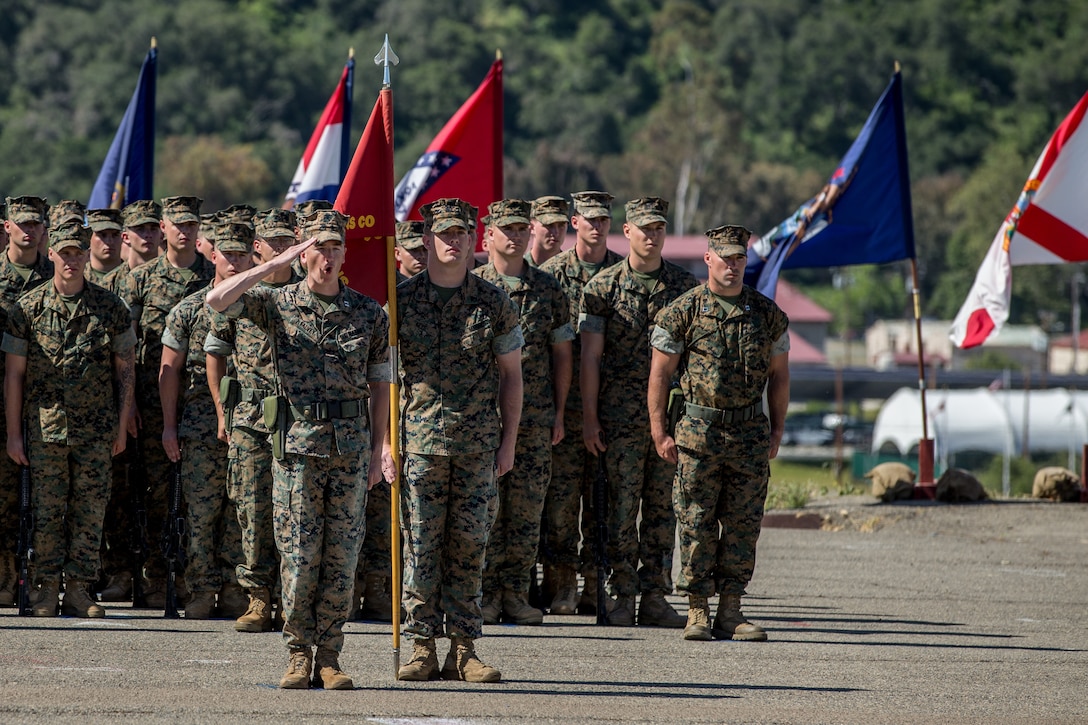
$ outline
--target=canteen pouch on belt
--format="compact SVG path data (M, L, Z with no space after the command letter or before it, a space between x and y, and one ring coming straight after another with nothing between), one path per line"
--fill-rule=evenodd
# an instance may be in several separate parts
M232 428L234 407L239 403L241 386L237 380L229 376L224 376L220 382L219 391L220 402L223 410L226 429L228 434Z
M667 407L668 423L668 434L673 437L676 426L684 411L685 403L682 390L679 386L675 386L670 389L669 394Z
M268 396L262 400L263 421L265 425L272 433L271 438L273 455L275 459L282 460L284 456L286 443L286 436L289 425L287 418L289 408L286 399L281 396Z

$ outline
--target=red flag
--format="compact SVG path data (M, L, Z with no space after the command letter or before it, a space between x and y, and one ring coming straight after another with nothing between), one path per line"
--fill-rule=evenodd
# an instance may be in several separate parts
M490 203L503 198L503 110L502 59L496 59L484 81L440 131L414 166L400 181L395 192L396 218L401 221L411 218L420 219L419 206L440 198L458 197L479 208L482 216ZM478 237L477 250L481 247ZM482 239L482 227L478 232Z
M347 285L384 305L388 298L387 268L390 263L388 240L396 235L393 200L393 123L391 90L385 87L380 93L356 150L333 207L348 217L346 235L346 258L341 274Z

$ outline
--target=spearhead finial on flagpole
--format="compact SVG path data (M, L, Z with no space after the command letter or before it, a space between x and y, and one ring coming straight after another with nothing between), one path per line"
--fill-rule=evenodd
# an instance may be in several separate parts
M380 51L374 58L375 65L384 66L383 85L388 87L390 84L390 66L399 64L399 58L393 51L389 43L388 34L385 34L383 45Z
M156 36L152 36L151 39L150 44L150 48L153 49L157 49L157 40Z

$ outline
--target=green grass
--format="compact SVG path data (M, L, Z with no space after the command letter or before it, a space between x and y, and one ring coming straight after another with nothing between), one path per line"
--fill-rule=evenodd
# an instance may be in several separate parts
M844 472L844 485L840 486L829 463L805 463L776 460L771 460L771 470L766 509L794 509L803 508L813 496L822 496L832 492L842 495L858 491L850 478L849 472Z

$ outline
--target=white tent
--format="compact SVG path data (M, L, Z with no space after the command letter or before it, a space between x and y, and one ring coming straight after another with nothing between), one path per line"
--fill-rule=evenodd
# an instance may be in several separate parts
M961 451L981 451L1007 455L1030 453L1064 451L1077 452L1088 440L1088 392L1063 389L995 391L981 388L969 390L942 390L926 391L930 436L934 439L937 458L942 459ZM916 448L922 436L922 419L920 395L916 389L900 388L882 407L875 424L872 447L873 452L893 450L903 456Z

